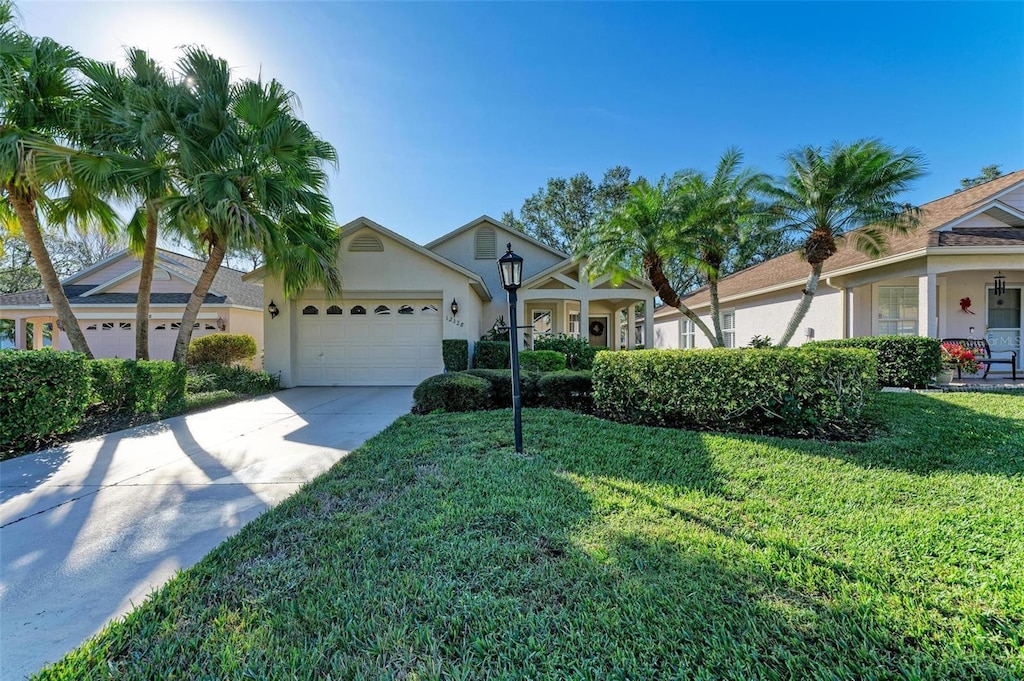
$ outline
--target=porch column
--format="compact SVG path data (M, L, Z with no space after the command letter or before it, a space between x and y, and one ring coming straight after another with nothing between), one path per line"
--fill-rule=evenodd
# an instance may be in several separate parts
M626 323L629 328L626 331L626 350L637 350L637 308L636 303L630 303L626 310Z
M918 302L919 312L918 331L919 335L934 338L938 337L937 322L936 277L935 273L928 273L918 277Z
M654 313L655 309L654 298L652 297L644 301L645 307L644 332L645 349L654 349Z
M607 331L609 343L609 347L613 350L618 351L622 349L621 338L621 308L613 308Z
M579 301L580 307L580 327L579 331L581 340L582 339L590 343L589 330L589 300L585 295L581 296Z
M53 350L60 350L60 341L61 331L59 327L57 318L53 318L51 321L52 325L51 342L51 346Z
M14 336L15 349L23 350L27 349L27 322L25 318L19 317L14 319Z
M33 349L42 349L44 346L44 321L40 319L36 319L33 325Z

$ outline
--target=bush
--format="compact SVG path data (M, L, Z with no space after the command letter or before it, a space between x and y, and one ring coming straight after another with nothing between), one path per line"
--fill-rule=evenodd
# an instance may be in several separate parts
M782 349L726 349L671 351L649 350L625 353L600 353L595 360L593 375L595 409L610 418L626 422L704 430L751 432L801 436L818 435L847 437L858 434L862 409L869 394L876 389L877 362L873 353L862 349L786 348Z
M473 367L479 369L506 369L510 368L510 344L506 341L486 341L482 340L476 342L474 346Z
M187 369L183 366L170 361L156 361L121 359L98 359L88 361L88 371L91 379L94 402L111 411L139 414L159 413L167 409L176 409L185 396Z
M489 408L508 408L512 406L511 380L511 369L473 369L464 373L481 378L487 381L490 387ZM540 375L534 372L520 370L520 393L523 406L537 406L539 402L539 383Z
M550 350L523 350L519 355L519 362L521 369L528 371L547 372L564 370L566 367L566 356L562 353Z
M0 458L16 444L20 445L26 440L37 440L72 431L80 425L90 400L89 380L84 354L43 349L32 351L8 350L0 351Z
M194 366L208 364L230 365L241 362L250 362L257 355L257 345L253 336L246 334L215 333L194 339L190 342L187 357L188 364Z
M440 410L449 412L474 411L487 408L490 400L491 386L485 379L459 372L432 376L421 382L414 390L413 396L414 400L413 413L424 414Z
M541 406L578 411L591 411L593 404L593 392L592 371L560 371L546 374L540 377L538 384L539 392L539 401Z
M940 341L932 338L913 336L877 336L845 339L816 341L804 344L802 348L864 348L876 351L878 360L878 383L883 386L919 388L928 386L941 369L941 356Z
M590 345L586 339L578 338L563 334L538 337L534 341L534 350L552 350L564 354L566 358L566 368L572 370L588 370L592 369L594 358L599 348Z
M468 341L464 339L442 339L442 351L445 370L449 372L464 371L468 368L469 353L468 348Z
M226 390L237 394L256 395L269 393L280 389L280 381L276 375L271 375L264 371L256 371L243 366L227 366L216 364L210 364L190 369L187 381L188 393L193 394L214 391Z

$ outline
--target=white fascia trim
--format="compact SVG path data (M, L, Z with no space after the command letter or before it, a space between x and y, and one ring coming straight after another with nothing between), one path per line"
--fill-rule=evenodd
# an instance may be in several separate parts
M1024 245L1020 246L955 246L933 247L926 249L926 253L930 256L945 255L998 255L1013 254L1017 253L1024 254Z
M938 227L932 229L933 232L945 232L950 231L959 224L963 222L995 208L1010 213L1019 219L1024 220L1024 213L1009 205L995 198L991 198L977 208L946 223ZM1015 226L1007 224L1008 229Z
M127 256L129 253L128 248L123 250L80 271L73 274L60 282L63 284L72 284L84 277L113 263Z

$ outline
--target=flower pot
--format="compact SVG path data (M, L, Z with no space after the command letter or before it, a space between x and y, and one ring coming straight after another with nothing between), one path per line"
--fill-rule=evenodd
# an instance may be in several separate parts
M954 369L942 369L938 374L935 380L935 385L948 385L952 382L954 374Z

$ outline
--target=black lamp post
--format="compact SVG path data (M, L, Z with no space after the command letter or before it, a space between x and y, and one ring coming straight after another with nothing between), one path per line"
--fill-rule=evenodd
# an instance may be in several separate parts
M516 308L517 300L517 290L522 283L523 258L513 253L511 243L507 243L507 253L497 260L501 279L502 287L507 291L510 311L510 325L509 329L510 339L513 408L514 413L515 449L517 454L523 455L522 433L520 375L518 355L518 332Z

